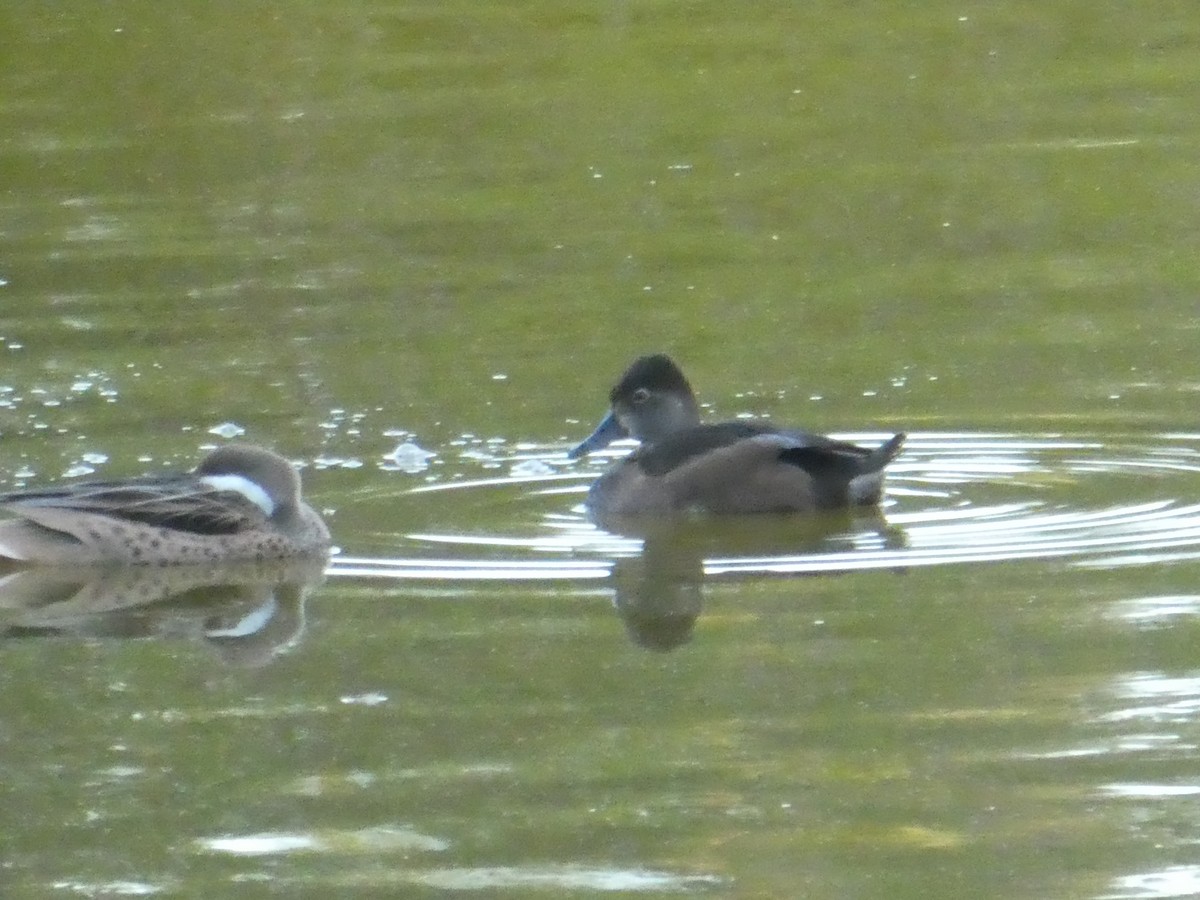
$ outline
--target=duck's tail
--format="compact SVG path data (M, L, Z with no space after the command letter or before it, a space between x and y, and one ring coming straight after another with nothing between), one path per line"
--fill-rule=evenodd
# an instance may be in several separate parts
M873 505L879 502L882 494L884 478L883 468L898 455L906 437L905 433L898 433L861 459L859 474L851 478L847 486L847 496L851 505Z
M906 438L906 433L898 433L874 450L862 462L862 472L867 473L879 471L892 461L899 453Z

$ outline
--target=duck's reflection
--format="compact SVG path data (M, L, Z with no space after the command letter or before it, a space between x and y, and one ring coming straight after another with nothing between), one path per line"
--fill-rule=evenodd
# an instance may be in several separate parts
M16 569L0 578L0 642L25 638L79 638L191 640L203 643L224 663L245 667L264 666L301 641L305 627L306 596L323 580L324 560L207 567L203 566L96 568L82 567Z
M642 551L639 555L616 560L612 574L615 607L632 641L642 648L667 652L689 641L701 612L705 577L705 560L746 557L765 558L845 550L866 539L890 548L904 547L904 531L887 523L882 514L874 510L867 512L844 511L813 517L758 516L737 518L681 519L654 521L606 518L595 522L608 532L642 539Z

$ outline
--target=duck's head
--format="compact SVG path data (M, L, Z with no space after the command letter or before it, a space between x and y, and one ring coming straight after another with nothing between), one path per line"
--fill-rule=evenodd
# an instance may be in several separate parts
M646 443L653 443L668 435L699 424L699 409L690 385L677 365L665 354L642 356L633 362L610 392L610 411L591 435L568 453L569 458L574 459L603 448L615 440L629 436Z
M236 491L261 508L268 517L274 517L294 511L299 503L301 486L298 472L287 459L262 447L250 445L233 444L220 447L203 459L193 473L210 486L220 489Z

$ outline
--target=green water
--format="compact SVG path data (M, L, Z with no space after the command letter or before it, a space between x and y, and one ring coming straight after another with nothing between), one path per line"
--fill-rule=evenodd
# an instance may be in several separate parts
M212 621L233 622L263 599L254 591L62 622L0 599L0 893L7 897L693 894L747 897L1167 897L1200 891L1195 861L1200 541L1194 530L1197 373L1200 18L1189 3L642 3L225 4L14 4L0 14L0 474L3 485L58 478L83 466L109 478L193 465L223 423L296 459L346 558L383 561L378 574L337 565L323 583L279 594L274 631L255 646L212 640ZM631 357L653 349L676 356L713 416L762 415L831 432L913 432L883 512L902 535L878 568L866 564L883 532L803 542L801 565L729 575L699 560L749 551L710 544L681 562L683 641L669 653L644 648L614 605L613 561L637 552L585 529L578 503L603 462L568 463L560 454L599 418L611 383ZM1111 518L1061 557L1045 551L1056 532L1037 515ZM386 460L405 439L436 455L412 473ZM1152 537L1111 556L1102 541L1135 525ZM525 565L520 575L480 578L467 563ZM1029 528L1031 551L1001 540L1002 527ZM447 573L420 575L413 562L444 561Z

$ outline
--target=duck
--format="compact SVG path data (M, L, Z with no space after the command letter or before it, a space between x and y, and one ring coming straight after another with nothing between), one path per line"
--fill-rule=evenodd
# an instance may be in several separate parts
M204 564L317 557L329 553L331 535L320 515L302 500L299 472L287 459L263 447L247 444L228 444L211 451L191 472L145 476L119 480L86 480L0 493L0 513L10 517L0 521L0 563L23 565L157 565Z
M899 454L906 436L899 432L873 449L805 431L780 428L767 422L745 420L703 423L693 389L677 364L669 356L659 353L638 357L609 392L610 408L592 434L567 453L572 460L603 449L619 438L632 437L641 443L634 451L611 466L590 487L585 505L595 517L657 516L696 512L720 515L771 513L807 514L876 506L882 497L885 467Z

